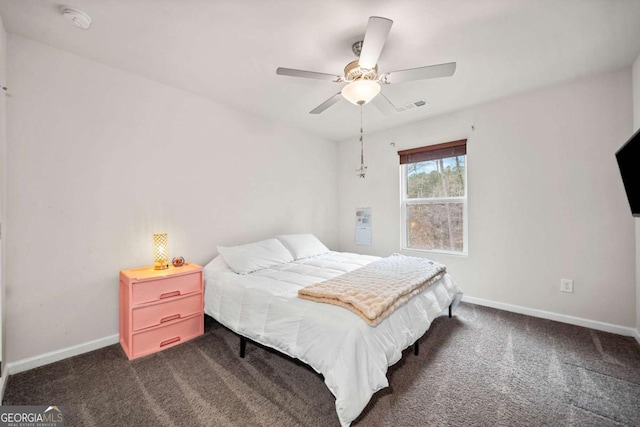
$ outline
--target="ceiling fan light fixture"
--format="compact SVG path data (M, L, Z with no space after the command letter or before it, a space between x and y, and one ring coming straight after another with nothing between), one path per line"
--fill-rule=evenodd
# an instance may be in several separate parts
M348 84L342 89L341 93L344 98L355 105L363 105L369 102L380 93L381 87L378 82L371 80L357 80Z

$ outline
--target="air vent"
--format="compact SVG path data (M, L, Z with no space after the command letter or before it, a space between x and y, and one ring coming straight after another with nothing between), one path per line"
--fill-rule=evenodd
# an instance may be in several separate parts
M400 107L396 107L397 112L403 112L411 110L420 107L424 106L428 104L425 100L417 100L419 101L411 102Z

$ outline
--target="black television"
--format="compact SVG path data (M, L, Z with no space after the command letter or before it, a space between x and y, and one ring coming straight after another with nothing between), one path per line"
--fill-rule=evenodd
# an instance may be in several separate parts
M640 128L633 135L616 153L616 158L628 200L630 205L631 211L634 217L640 217Z

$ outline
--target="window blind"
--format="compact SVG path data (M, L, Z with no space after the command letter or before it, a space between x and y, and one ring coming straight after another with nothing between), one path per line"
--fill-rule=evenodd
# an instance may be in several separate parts
M434 145L398 151L400 164L404 164L441 159L449 157L453 157L462 155L466 155L466 139L453 141Z

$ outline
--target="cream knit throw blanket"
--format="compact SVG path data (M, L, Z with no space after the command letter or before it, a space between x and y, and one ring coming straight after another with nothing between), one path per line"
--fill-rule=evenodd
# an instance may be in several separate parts
M427 259L394 254L389 257L375 261L363 267L320 283L304 287L298 291L298 297L312 301L333 304L346 308L357 314L371 326L375 326L414 296L422 291L446 273L446 267L439 263Z

